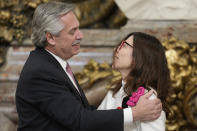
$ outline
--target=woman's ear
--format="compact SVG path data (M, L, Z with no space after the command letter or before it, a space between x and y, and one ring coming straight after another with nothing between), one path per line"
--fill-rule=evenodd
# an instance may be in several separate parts
M54 37L50 34L52 33L46 32L46 38L48 43L53 46L55 45Z

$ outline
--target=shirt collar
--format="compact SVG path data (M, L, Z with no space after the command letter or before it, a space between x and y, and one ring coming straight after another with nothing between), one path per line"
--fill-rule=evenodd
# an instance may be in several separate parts
M126 82L122 80L122 87L124 87L126 83Z
M58 56L46 49L45 50L51 54L60 64L65 71L66 71L67 63L68 62L64 60Z

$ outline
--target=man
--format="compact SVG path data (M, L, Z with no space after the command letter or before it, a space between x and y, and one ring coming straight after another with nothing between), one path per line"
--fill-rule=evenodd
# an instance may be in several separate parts
M122 110L107 110L99 111L92 108L89 104L82 90L73 75L66 60L79 53L80 45L80 41L83 37L83 35L79 29L79 23L76 17L72 11L73 7L69 4L58 2L48 2L50 3L41 4L35 11L32 24L32 40L37 49L31 52L24 66L19 79L16 94L16 101L17 111L19 116L18 131L123 131L124 125L135 120L153 120L159 117L162 108L160 100L148 100L148 97L153 93L150 92L140 99L136 107Z

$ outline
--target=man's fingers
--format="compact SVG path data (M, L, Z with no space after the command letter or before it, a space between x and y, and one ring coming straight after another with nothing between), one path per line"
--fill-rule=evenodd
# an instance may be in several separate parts
M161 104L161 100L157 98L156 100L155 98L156 102L155 104Z
M155 105L157 105L157 109L162 110L162 104L160 99L156 99L155 101Z
M158 111L155 115L155 119L157 119L161 114L161 110L159 113Z
M149 98L153 93L153 90L152 89L144 95L145 98Z

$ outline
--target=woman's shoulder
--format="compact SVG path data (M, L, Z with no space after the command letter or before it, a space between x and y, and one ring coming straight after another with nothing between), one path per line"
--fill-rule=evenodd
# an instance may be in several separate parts
M111 107L115 104L112 103L114 103L113 92L112 90L108 90L107 94L106 95L99 106L98 107L97 109L99 110L108 109L114 109Z
M153 87L149 86L147 88L149 89L145 89L145 93L146 93L150 90L153 90L153 94L149 97L149 99L153 99L157 98L157 92Z

